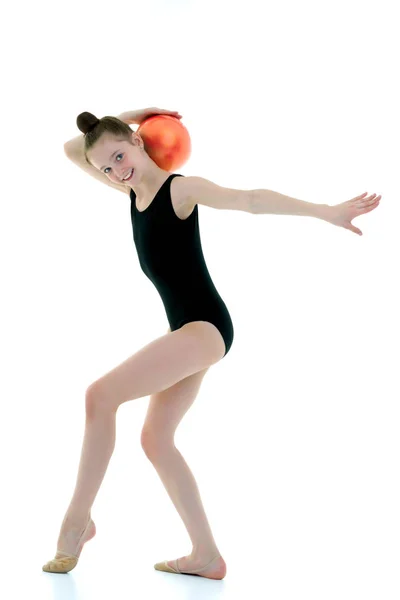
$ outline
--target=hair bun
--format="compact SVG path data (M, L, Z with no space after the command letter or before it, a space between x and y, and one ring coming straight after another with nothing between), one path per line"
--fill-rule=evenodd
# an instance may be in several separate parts
M82 133L86 134L92 130L100 121L96 116L91 113L87 112L82 112L77 118L77 125L79 129Z

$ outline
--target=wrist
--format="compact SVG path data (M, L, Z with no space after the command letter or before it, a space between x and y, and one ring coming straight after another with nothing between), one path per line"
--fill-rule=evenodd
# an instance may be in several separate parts
M331 216L333 207L327 204L323 204L321 205L317 205L317 218L319 218L328 222L331 222Z

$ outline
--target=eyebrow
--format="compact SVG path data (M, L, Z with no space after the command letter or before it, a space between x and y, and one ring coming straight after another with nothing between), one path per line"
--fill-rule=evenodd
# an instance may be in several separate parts
M120 151L119 149L113 153L110 157L110 162L111 160L119 151ZM105 164L100 170L102 171L106 166Z

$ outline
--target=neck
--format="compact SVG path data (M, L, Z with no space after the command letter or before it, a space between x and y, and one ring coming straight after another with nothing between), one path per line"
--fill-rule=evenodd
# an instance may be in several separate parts
M157 169L153 169L149 172L141 174L138 174L138 179L134 180L130 185L138 199L145 199L152 198L157 192L166 179L169 177L170 173L157 167Z

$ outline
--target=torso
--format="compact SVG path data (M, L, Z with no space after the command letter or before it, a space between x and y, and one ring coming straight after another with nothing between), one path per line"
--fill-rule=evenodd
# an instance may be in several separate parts
M184 220L189 217L194 209L195 204L185 197L183 193L183 177L174 177L171 181L170 187L171 201L175 214L179 219ZM147 209L154 199L155 198L143 199L139 200L136 196L136 206L138 211L141 212ZM163 183L167 180L171 173L169 173Z

